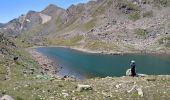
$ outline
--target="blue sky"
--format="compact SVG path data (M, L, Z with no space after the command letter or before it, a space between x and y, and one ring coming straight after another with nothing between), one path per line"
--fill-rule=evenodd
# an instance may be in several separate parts
M0 0L0 23L4 23L8 22L8 21L13 19L16 18L22 14L26 14L29 10L40 11L42 10L50 4L54 4L65 9L69 7L72 4L85 3L89 1L90 0Z

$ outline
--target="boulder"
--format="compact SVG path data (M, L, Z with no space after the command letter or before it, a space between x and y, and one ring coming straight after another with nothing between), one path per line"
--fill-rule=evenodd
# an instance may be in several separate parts
M142 98L143 96L143 92L141 88L136 88L136 89L138 93L138 96L139 94Z
M13 60L16 61L20 58L18 57L14 57Z
M131 69L127 69L126 74L126 76L131 76Z
M4 95L4 96L0 98L0 100L15 100L10 96L8 95Z
M137 91L139 96L143 97L144 95L142 89L143 88L138 87L140 86L134 85L131 89L127 91L129 93L135 90Z
M92 90L92 87L90 85L86 85L78 84L77 87L77 91L81 91L80 92L84 90Z

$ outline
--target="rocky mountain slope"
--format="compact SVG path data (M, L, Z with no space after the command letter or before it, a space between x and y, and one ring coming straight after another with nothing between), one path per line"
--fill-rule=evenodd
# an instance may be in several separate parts
M20 17L9 22L1 31L12 34L22 34L23 37L28 37L33 39L31 41L37 42L45 42L44 44L53 45L75 46L81 48L85 48L95 50L107 51L126 52L158 52L169 53L170 41L170 12L169 14L170 6L170 2L167 0L98 0L94 1L90 1L86 4L71 5L67 10L63 9L51 4L46 8L40 12L30 11L25 15L20 16ZM42 43L39 45L43 45Z

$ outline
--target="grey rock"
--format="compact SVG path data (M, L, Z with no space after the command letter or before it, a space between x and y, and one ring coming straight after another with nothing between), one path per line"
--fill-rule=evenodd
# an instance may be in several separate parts
M4 95L4 96L0 98L0 100L15 100L10 96L8 95Z
M91 90L92 90L92 87L89 85L78 84L77 87L77 91L81 91L79 92L86 90L84 91Z

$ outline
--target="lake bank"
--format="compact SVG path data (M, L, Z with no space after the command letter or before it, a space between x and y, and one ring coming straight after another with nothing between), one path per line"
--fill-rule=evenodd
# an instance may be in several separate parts
M159 51L155 51L147 50L149 51L144 50L140 50L130 51L115 51L111 50L109 51L101 50L103 51L99 50L93 50L85 48L79 47L64 46L48 45L50 46L38 46L30 47L36 49L36 48L45 47L53 47L66 48L75 50L81 52L95 54L110 55L119 55L134 54L143 54L147 55L145 54L150 55L169 55L170 57L170 50L169 52L163 51L161 51L157 50Z
M54 62L56 61L54 61L48 57L39 52L37 52L35 48L29 48L25 50L37 61L41 68L42 69L41 74L46 74L52 77L59 77L57 76L56 76L57 70L58 72L57 68L58 68L56 63Z

